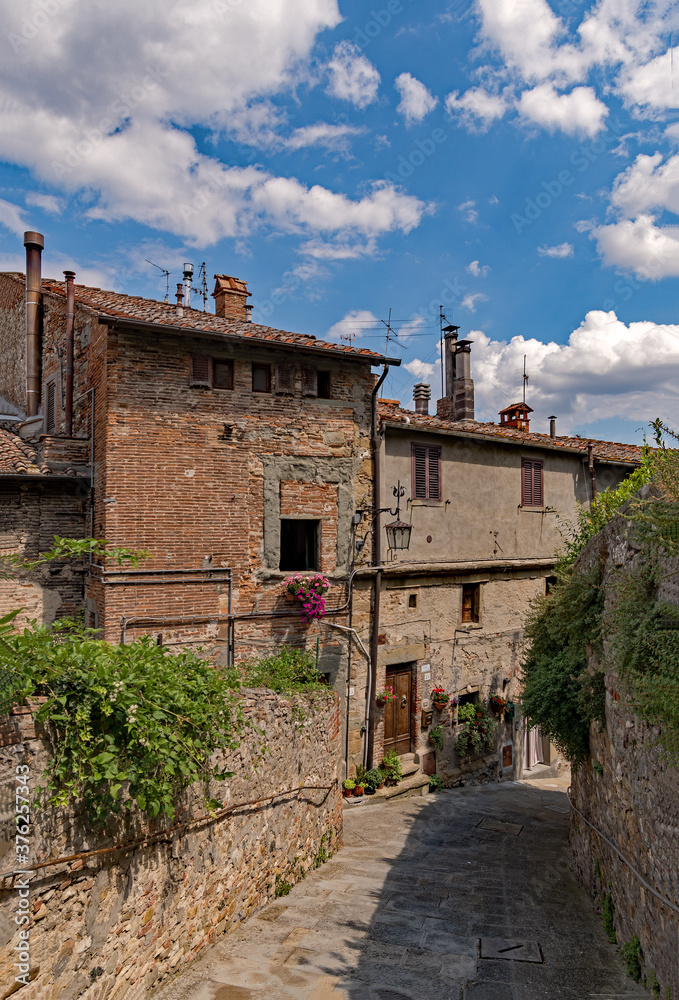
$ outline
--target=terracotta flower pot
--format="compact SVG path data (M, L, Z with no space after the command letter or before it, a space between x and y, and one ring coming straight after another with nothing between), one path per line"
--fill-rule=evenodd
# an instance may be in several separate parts
M353 789L342 788L343 794L343 796L347 798L352 797L353 793Z
M386 699L378 698L376 698L376 703L378 707L383 707L386 703Z
M286 603L294 603L297 599L296 595L287 591L285 591L284 595Z
M438 701L434 700L434 705L437 711L442 712L447 709L449 704L448 701L442 702L444 701Z
M362 786L356 786L353 791L353 795L357 797L360 797L364 795L364 787Z

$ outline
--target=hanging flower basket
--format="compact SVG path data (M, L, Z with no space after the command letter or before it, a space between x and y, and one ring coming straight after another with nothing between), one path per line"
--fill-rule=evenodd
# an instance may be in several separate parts
M389 702L396 701L396 695L393 690L393 687L388 686L376 695L376 702L379 707L382 707Z
M500 696L494 694L489 701L489 706L494 714L500 715L505 712L508 706L507 700Z
M323 595L328 591L330 585L329 580L319 573L306 578L301 574L296 574L286 580L284 585L286 598L300 603L300 614L306 622L322 618L326 610L326 603Z
M439 711L444 711L448 706L449 700L449 696L442 687L435 687L432 691L431 697L435 707Z

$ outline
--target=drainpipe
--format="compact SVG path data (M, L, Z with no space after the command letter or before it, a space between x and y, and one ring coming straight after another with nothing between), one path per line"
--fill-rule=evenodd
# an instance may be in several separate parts
M597 495L596 474L594 462L593 445L589 443L588 448L588 460L591 482L592 500L595 500Z
M26 339L26 409L27 417L36 417L39 412L41 395L40 390L40 354L41 350L40 337L41 275L41 254L44 247L44 236L36 231L28 231L23 234L26 251L25 321Z
M373 607L369 673L368 700L366 716L367 737L364 764L367 768L372 766L374 737L374 713L372 709L372 695L376 688L381 587L382 576L381 567L381 548L380 515L375 512L373 535L373 564L377 571L373 583ZM381 502L381 479L379 457L380 440L378 431L377 404L378 392L388 373L389 368L386 364L372 392L371 403L371 438L374 488L373 493L373 509L378 512Z
M63 271L66 281L66 354L65 377L65 415L64 419L65 433L67 437L72 437L73 401L74 349L74 322L75 300L74 283L75 271Z

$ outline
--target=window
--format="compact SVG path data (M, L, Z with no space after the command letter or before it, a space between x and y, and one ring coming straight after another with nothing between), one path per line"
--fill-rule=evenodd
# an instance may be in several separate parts
M252 392L258 392L267 393L271 392L271 366L267 364L252 364Z
M294 395L294 384L295 368L293 364L287 363L278 363L276 366L276 394Z
M213 384L215 388L224 389L233 389L234 381L234 370L232 361L227 361L213 360Z
M462 623L478 623L480 619L480 584L469 584L463 586L462 601Z
M551 594L557 582L557 576L547 576L545 579L545 595L548 596Z
M410 594L408 601L408 606L412 609L417 608L417 594Z
M521 506L532 507L540 507L544 506L543 484L543 460L538 460L522 459L522 479Z
M195 387L226 389L233 389L234 381L234 368L232 360L215 359L204 355L191 355L191 373L190 384Z
M57 405L56 380L53 379L46 383L45 394L45 428L47 434L56 431L57 421Z
M319 570L319 527L321 523L317 520L295 519L281 519L280 526L280 571L296 571Z
M319 370L317 373L317 383L318 397L321 398L328 399L331 397L330 386L330 371L323 371Z
M441 448L412 444L412 494L416 499L441 500Z

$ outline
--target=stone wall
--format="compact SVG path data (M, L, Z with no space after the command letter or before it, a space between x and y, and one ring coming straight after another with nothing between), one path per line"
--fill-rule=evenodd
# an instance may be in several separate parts
M259 739L246 740L228 761L236 776L210 790L227 807L243 805L219 820L197 820L206 813L198 792L188 791L176 820L148 825L133 814L125 827L114 818L101 835L91 830L84 817L66 810L34 811L30 844L32 861L64 857L108 847L148 834L150 843L43 868L33 875L29 889L31 983L23 986L14 982L14 945L21 942L14 918L18 910L18 890L7 877L0 885L0 949L5 957L0 968L0 999L15 994L23 1000L135 1000L192 961L211 942L235 927L275 897L277 879L293 883L342 843L342 808L338 772L341 726L338 700L333 693L318 699L312 709L263 690L244 692L243 710L264 732L266 754L257 764ZM29 764L33 794L46 760L46 742L32 736L26 713L6 719L0 751L0 870L13 869L15 765ZM14 725L16 744L6 737Z
M606 690L605 725L593 725L590 737L591 759L573 775L570 837L573 871L599 906L610 893L614 907L614 926L620 946L637 936L644 952L644 971L647 976L653 969L661 986L662 1000L679 999L679 912L650 892L610 845L611 841L647 884L679 909L679 768L664 760L657 742L660 732L626 710L619 680L609 665L605 678ZM638 549L630 545L627 523L619 516L585 549L581 561L601 560L607 600L611 600L611 577L617 572L626 572L633 566Z

